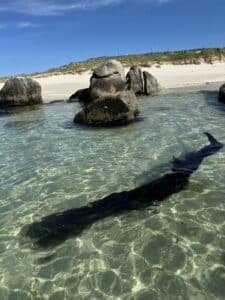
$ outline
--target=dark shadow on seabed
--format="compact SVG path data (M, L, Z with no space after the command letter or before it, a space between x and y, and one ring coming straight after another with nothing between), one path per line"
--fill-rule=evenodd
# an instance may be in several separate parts
M225 113L225 104L221 102L219 102L218 97L218 92L216 91L203 91L199 92L202 93L204 97L205 101L207 104L208 105L220 111Z
M31 239L36 247L46 248L51 246L55 246L61 243L70 237L78 235L85 229L90 226L95 222L110 216L114 216L132 210L140 210L147 207L157 205L172 194L180 192L185 188L189 181L190 176L198 169L205 157L212 155L219 151L224 146L213 137L210 133L205 133L210 143L202 148L198 151L186 154L185 157L180 159L174 158L172 169L170 172L149 183L129 191L126 191L112 194L104 198L94 202L89 205L79 208L73 209L59 213L53 214L45 217L39 222L27 225L23 228L21 233L23 237L27 237Z

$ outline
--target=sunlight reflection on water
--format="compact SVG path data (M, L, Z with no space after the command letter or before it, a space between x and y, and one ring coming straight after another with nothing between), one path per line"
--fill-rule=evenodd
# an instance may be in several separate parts
M0 200L0 299L162 299L223 299L225 292L225 198L224 187L225 155L224 151L206 159L200 168L191 178L190 183L186 190L167 199L154 213L150 210L131 212L97 222L78 237L70 239L56 248L39 251L32 250L31 245L21 243L19 233L22 227L46 215L80 206L114 192L130 189L156 178L169 169L172 156L202 147L207 142L201 133L207 130L216 136L220 141L225 142L225 112L222 106L217 103L215 92L173 92L169 94L141 100L140 106L141 114L144 120L125 127L106 129L82 127L72 123L75 112L79 110L78 104L62 104L47 106L35 111L21 113L0 119L0 165L1 175Z

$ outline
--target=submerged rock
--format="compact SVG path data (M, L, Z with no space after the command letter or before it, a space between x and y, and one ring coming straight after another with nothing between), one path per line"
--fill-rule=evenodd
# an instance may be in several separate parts
M95 126L113 126L124 125L134 121L138 114L138 109L137 100L135 94L131 91L124 91L114 94L109 94L103 98L97 100L90 104L75 116L74 121L75 123L79 123L84 124Z
M224 84L220 87L219 94L219 101L225 103L225 84Z
M21 78L12 78L8 79L3 87L0 91L0 107L4 107L23 106L29 105L42 104L41 86L40 85L37 81L31 79Z

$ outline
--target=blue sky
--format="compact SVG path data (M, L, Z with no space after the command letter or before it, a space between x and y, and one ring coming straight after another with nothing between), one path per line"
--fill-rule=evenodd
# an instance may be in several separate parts
M220 0L0 0L0 76L26 72L41 71L73 61L83 60L92 57L107 55L114 55L189 48L223 46L225 45L225 0Z

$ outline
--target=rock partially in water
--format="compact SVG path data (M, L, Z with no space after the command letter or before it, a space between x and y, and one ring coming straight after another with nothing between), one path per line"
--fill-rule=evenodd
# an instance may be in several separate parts
M88 103L90 102L90 97L89 88L84 88L86 89L81 89L77 90L74 94L72 94L67 102L69 103L76 102L81 101L79 102Z
M31 105L42 104L41 86L40 85L37 81L31 79L23 78L11 78L9 79L8 79L3 87L0 92L0 107L2 108L7 107L22 106Z
M135 65L131 67L129 72L128 72L126 77L127 81L126 86L127 84L127 89L130 90L135 91L133 92L137 95L142 95L144 92L144 84L143 75L142 71L140 67L136 65Z
M78 90L71 96L67 102L75 102L79 101L85 104L89 104L100 99L103 99L109 95L115 95L120 92L123 92L129 90L134 92L137 96L142 95L148 95L152 96L158 94L160 90L159 84L157 80L154 76L147 72L142 72L142 70L139 66L135 65L131 67L125 79L125 75L124 69L122 65L119 61L113 60L109 60L94 69L93 74L90 80L90 84L89 88L83 89Z
M224 84L220 87L219 94L219 101L225 103L225 84Z
M119 61L113 60L109 60L99 66L95 70L94 68L93 74L90 80L90 84L89 88L83 89L77 91L69 98L68 102L75 102L79 101L85 104L95 101L100 98L104 98L107 94L115 94L125 90L125 74L124 69L122 65Z
M137 100L135 94L131 91L126 91L114 94L109 94L103 98L93 102L76 115L73 122L95 126L113 126L124 125L134 121L138 114L138 109Z
M91 101L95 101L97 99L105 97L108 94L115 94L119 92L121 92L125 90L125 74L124 69L122 65L119 61L113 60L109 60L101 65L95 69L94 68L93 74L90 81L90 89L89 87Z
M142 72L141 68L139 66L135 65L130 68L130 70L127 74L126 79L127 77L126 88L129 90L133 90L134 92L137 96L142 95L147 95L152 96L158 94L160 91L160 86L156 78L151 74L146 71Z
M156 78L151 74L146 71L143 72L144 86L144 94L147 95L153 96L158 94L160 91L160 86Z

